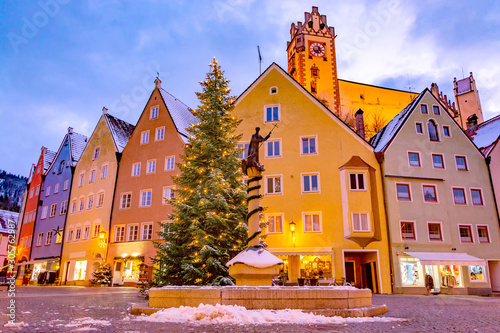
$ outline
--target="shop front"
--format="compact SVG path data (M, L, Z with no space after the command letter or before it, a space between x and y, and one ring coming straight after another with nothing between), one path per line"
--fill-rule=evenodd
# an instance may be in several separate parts
M36 285L59 285L59 280L60 266L59 257L45 260L39 260L22 263L25 268L23 274L23 284Z
M395 288L395 293L400 293L423 294L427 293L427 283L431 286L430 293L455 294L488 294L491 290L486 275L486 265L485 260L463 253L416 252L404 252L405 255L399 257L400 286Z
M139 281L140 269L141 264L144 263L144 256L128 256L126 257L114 257L113 272L112 286L136 286Z

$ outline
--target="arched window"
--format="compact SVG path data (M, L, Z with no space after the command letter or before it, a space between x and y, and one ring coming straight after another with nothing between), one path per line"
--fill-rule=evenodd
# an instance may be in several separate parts
M439 141L437 126L433 120L429 120L428 123L428 129L429 139L432 141Z

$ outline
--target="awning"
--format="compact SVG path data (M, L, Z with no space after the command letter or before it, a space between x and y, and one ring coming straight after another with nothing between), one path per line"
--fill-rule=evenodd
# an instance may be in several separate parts
M470 266L468 265L486 266L485 260L470 255L465 253L429 252L403 252L412 257L419 259L422 265L451 265Z
M331 247L323 247L309 248L301 247L297 248L293 247L294 248L267 248L268 251L275 255L333 255L333 248Z

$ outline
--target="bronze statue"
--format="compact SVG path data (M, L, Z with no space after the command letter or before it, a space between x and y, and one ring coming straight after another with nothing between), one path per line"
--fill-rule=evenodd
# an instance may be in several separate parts
M256 126L256 132L252 136L249 146L248 151L248 156L246 160L242 160L242 165L243 173L247 176L247 168L253 167L261 171L264 171L264 167L260 165L259 160L259 150L261 143L267 140L271 135L272 129L265 138L259 134L260 128Z

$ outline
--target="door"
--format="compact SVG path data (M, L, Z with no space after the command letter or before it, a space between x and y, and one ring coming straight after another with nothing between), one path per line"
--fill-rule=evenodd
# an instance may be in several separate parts
M346 261L345 264L345 274L346 282L347 282L351 283L352 287L356 285L355 276L354 262L352 261Z
M492 291L496 292L500 292L500 261L489 261L488 264L491 283Z
M373 285L372 274L372 270L371 263L365 263L364 265L364 269L366 281L366 287L370 289L372 292L372 293L374 292Z
M117 261L116 263L115 261L115 266L113 274L113 280L112 284L115 285L123 285L122 276L122 263L121 261Z
M69 273L70 267L70 261L68 261L66 267L65 277L64 281L64 285L66 285L68 280Z

